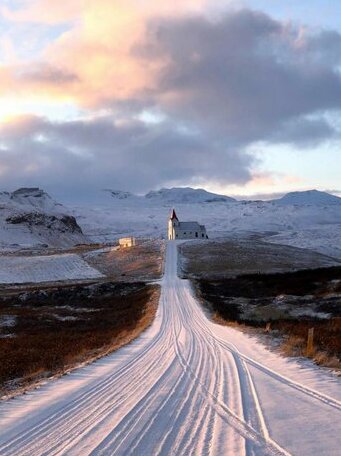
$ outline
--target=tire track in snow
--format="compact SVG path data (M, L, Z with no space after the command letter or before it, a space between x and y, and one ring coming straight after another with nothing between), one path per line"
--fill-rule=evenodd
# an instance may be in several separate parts
M262 412L257 394L255 390L251 376L244 361L239 359L235 353L231 353L233 360L233 365L229 367L233 367L237 377L237 383L239 387L239 396L240 404L238 416L240 417L241 421L247 422L255 431L261 434L262 438L269 442L283 454L287 453L273 441L270 439L269 434ZM216 351L217 340L205 320L195 319L198 323L197 337L205 337L206 342L210 341L210 345L214 344ZM253 453L253 446L252 442L246 439L245 442L245 450L246 454ZM221 353L215 353L214 359L219 360L223 358ZM193 309L197 308L197 305L193 296L190 297L193 299ZM219 402L219 398L214 396L218 402ZM234 397L236 398L236 392L234 392Z
M44 387L25 398L18 398L11 404L6 404L6 411L11 415L0 431L0 456L35 455L128 455L236 455L258 456L263 455L287 455L291 454L277 442L267 427L261 400L256 390L254 368L268 376L277 386L280 392L288 386L307 398L318 408L318 404L328 405L337 413L341 405L337 400L291 380L241 353L232 342L223 340L215 331L215 326L205 316L193 295L189 282L178 278L176 274L176 243L169 243L159 307L154 324L143 336L117 353L106 357L106 363L113 366L102 378L95 364L80 370L85 380L80 387L72 387L72 376L65 377ZM41 415L35 415L31 424L24 413L19 413L20 419L15 422L16 410L22 411L36 409L30 406L31 401L39 407L41 392L57 389L65 383L71 386L65 395L50 404L43 398L41 402ZM296 448L300 449L298 441ZM296 454L311 454L302 452Z
M63 430L62 424L67 430L70 438L71 431L69 422L74 423L75 427L81 423L77 418L84 419L84 416L92 416L96 410L96 405L99 395L107 401L107 393L112 390L114 395L120 397L119 395L125 388L124 383L116 389L114 388L115 384L119 384L132 370L141 377L146 375L145 363L148 361L151 370L155 361L150 355L155 351L159 353L162 346L158 346L159 342L162 341L166 332L166 321L163 319L163 326L157 336L146 346L142 352L122 366L119 370L100 383L95 385L87 390L85 394L82 394L66 406L62 406L56 411L44 420L39 422L33 427L28 429L27 432L20 435L15 439L8 441L7 444L0 446L0 454L5 454L6 448L10 446L12 450L21 451L24 455L25 445L27 442L32 450L35 441L39 445L42 438L45 434L51 436L50 432L52 428L58 436ZM79 410L82 410L82 414L79 414Z
M219 339L221 345L232 353L236 354L236 355L246 363L252 366L261 371L267 375L289 387L295 389L300 392L329 406L341 411L341 402L329 396L319 392L313 389L292 380L285 376L280 374L260 363L240 353L238 349L234 345L223 340Z

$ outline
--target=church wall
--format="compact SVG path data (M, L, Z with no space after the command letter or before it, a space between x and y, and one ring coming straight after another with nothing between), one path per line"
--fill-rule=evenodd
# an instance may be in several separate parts
M168 222L168 240L185 239L207 239L206 231L205 227L201 227L196 223L191 224L199 226L196 230L195 228L184 230L177 218L170 218Z
M202 239L206 238L206 230L188 231L180 230L176 230L175 228L175 239ZM196 235L197 232L197 237Z

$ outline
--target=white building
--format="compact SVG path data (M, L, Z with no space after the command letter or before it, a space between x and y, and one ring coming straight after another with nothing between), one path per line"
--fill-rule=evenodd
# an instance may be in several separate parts
M169 219L168 226L168 240L183 239L208 239L205 226L201 225L197 222L180 222L177 217L174 208Z
M120 238L119 240L119 244L120 248L126 248L131 247L136 245L136 239L133 237L128 237L124 238Z

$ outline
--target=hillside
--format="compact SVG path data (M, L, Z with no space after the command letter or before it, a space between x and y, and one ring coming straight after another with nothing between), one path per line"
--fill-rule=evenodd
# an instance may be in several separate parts
M151 200L156 201L172 204L191 203L205 203L228 202L232 202L237 201L230 197L209 192L203 189L194 189L189 187L183 188L175 188L163 188L157 191L151 191L145 195L146 198Z
M278 204L289 204L312 205L318 205L341 204L341 198L323 191L313 190L306 191L291 192L285 195L282 198L272 201Z
M67 209L62 205L54 200L45 192L38 188L22 188L12 192L0 192L0 248L12 248L38 246L67 247L86 240L75 218L69 214Z
M103 191L112 198L121 200L128 199L136 197L135 195L130 192L126 191L117 190L109 189L104 189Z

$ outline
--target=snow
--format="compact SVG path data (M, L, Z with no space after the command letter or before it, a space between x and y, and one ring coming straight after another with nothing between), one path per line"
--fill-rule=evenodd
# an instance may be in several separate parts
M0 256L0 283L5 284L17 283L40 282L45 282L65 280L86 279L94 279L104 277L101 273L87 264L82 258L75 254L63 254L59 255L39 256L28 257L26 256Z
M0 205L11 205L14 207L21 207L26 210L34 208L34 209L46 212L63 212L63 206L51 198L46 192L41 189L37 188L21 188L11 193L9 192L0 192Z
M107 189L103 190L103 191L108 193L112 198L123 199L125 199L134 197L136 196L131 193L126 191Z
M340 380L308 362L304 364L269 351L254 338L230 328L217 325L208 320L193 296L189 282L176 277L177 263L176 243L168 242L165 272L158 312L152 326L131 344L104 358L57 380L47 382L39 389L0 404L0 454L5 456L14 454L123 455L131 454L142 455L283 455L296 454L302 456L337 455L341 444L341 395Z
M341 205L334 204L314 205L278 204L274 202L249 201L237 202L186 203L182 202L175 204L158 198L138 197L124 200L116 199L99 201L95 206L75 206L72 211L85 235L93 241L104 241L111 242L125 236L146 237L162 237L166 238L167 220L174 206L180 221L194 220L206 226L209 238L226 237L241 237L255 234L268 241L291 245L297 247L313 249L321 253L341 259Z
M291 192L285 195L281 198L277 200L272 200L278 204L283 204L316 205L337 204L341 205L341 198L338 197L325 192L314 190L310 190L306 191L296 192Z
M51 314L51 317L53 317L58 320L61 321L74 321L79 319L78 317L72 316L63 316L56 314Z
M16 322L16 316L10 315L4 315L0 317L0 328L8 327L12 327L15 326Z
M23 247L30 247L34 246L41 247L45 244L56 247L68 247L77 243L82 243L86 242L85 236L79 232L75 231L65 223L65 219L69 214L68 209L54 200L45 192L38 188L23 188L12 192L0 192L0 249L7 250L16 250Z
M171 188L150 192L144 196L138 196L122 190L107 190L99 192L86 204L80 205L61 206L41 189L22 189L12 193L6 192L0 193L0 249L10 250L47 244L57 247L67 247L77 243L96 242L111 242L125 236L148 237L166 237L167 221L171 210L174 206L181 221L196 220L201 224L205 224L210 238L226 236L243 236L247 234L258 234L269 241L316 250L321 253L341 258L341 209L340 198L326 193L313 190L305 192L293 192L276 201L236 201L228 197L207 192L202 189L180 188ZM75 216L84 234L61 231L60 226L28 226L21 224L8 224L5 219L21 213L38 213L48 215L66 214Z
M200 203L223 202L232 202L237 201L230 197L209 192L203 189L195 189L188 187L185 188L163 188L157 191L151 191L145 195L145 198L150 199L157 201L165 202L173 204L182 203Z
M320 223L313 227L314 221L309 225L307 222L307 226L297 230L291 230L285 231L268 239L271 242L288 245L296 247L314 250L332 257L341 258L341 223L332 223L323 225Z

